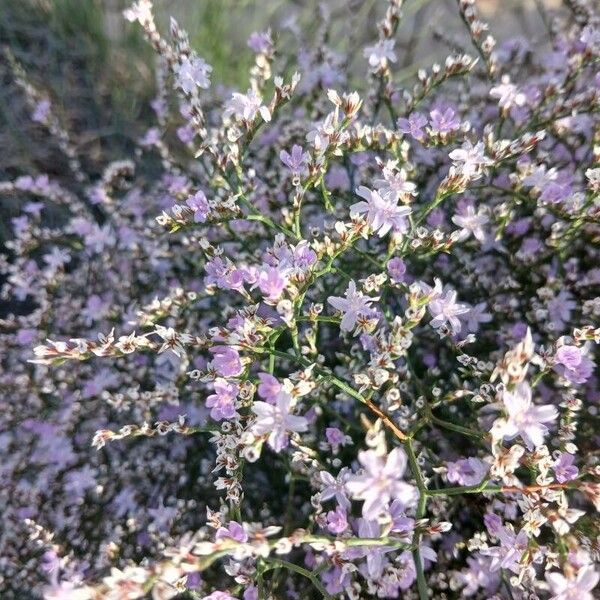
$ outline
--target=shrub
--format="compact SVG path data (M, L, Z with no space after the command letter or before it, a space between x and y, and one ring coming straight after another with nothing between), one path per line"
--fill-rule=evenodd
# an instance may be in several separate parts
M140 141L136 156L109 164L100 178L89 178L50 98L32 84L12 54L6 53L34 120L46 128L67 158L73 177L65 186L44 175L24 176L0 184L22 206L1 264L10 311L2 320L2 489L1 573L4 598L90 599L255 598L593 598L599 546L598 380L594 373L599 338L600 20L591 3L569 1L570 10L549 20L548 48L518 38L497 46L471 0L458 0L458 10L475 53L456 52L419 74L413 88L397 83L395 38L403 1L391 0L364 55L368 78L350 92L347 59L328 48L325 17L316 46L279 47L271 31L251 35L248 45L255 58L247 91L229 93L212 85L212 68L190 46L186 32L173 20L167 37L155 25L150 0L138 0L125 14L157 52L156 123ZM302 76L286 69L298 59Z

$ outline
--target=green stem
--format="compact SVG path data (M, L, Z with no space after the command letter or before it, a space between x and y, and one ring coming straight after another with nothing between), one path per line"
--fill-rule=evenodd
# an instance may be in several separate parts
M273 565L271 568L282 567L299 574L308 579L312 584L322 595L326 600L333 600L333 598L327 591L318 578L310 571L298 565L281 559L272 558L265 561Z
M409 466L414 477L419 491L419 498L417 506L416 519L421 519L425 516L428 491L418 464L411 439L408 439L405 443ZM427 600L428 596L426 579L424 574L422 557L421 557L419 545L421 536L420 532L415 532L413 539L414 548L413 549L413 558L417 575L417 587L420 600Z

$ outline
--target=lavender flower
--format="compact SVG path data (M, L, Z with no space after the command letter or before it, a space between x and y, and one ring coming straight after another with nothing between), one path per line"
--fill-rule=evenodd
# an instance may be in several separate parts
M472 235L480 242L484 242L486 236L484 227L490 220L483 214L479 212L476 212L474 207L469 205L462 214L457 214L452 217L452 222L461 228L461 237L465 239Z
M267 373L259 373L258 375L260 382L257 388L259 396L268 402L274 404L280 391L282 390L282 386L276 378Z
M254 90L250 90L245 94L237 93L233 93L232 97L227 104L224 113L226 117L231 116L240 121L248 123L252 123L259 114L265 122L271 121L271 115L267 107L262 105L262 99L258 93Z
M194 222L205 222L210 212L210 208L207 200L205 194L201 191L197 191L193 196L189 197L186 201L187 206L193 211L194 215Z
M350 472L346 467L339 472L338 477L335 477L326 471L321 471L319 474L320 481L323 487L320 493L321 500L326 501L330 499L335 498L340 507L347 510L350 508L351 504L347 496L346 484L350 476Z
M357 190L356 194L366 199L351 205L350 210L352 216L358 215L366 213L366 220L372 228L375 233L382 237L388 233L391 229L404 234L407 230L408 224L406 218L412 211L409 206L399 206L396 201L388 194L382 196L379 192L370 190L364 186L360 186Z
M242 543L246 543L248 539L248 535L243 526L237 522L232 520L229 523L227 527L220 527L217 531L215 537L216 540L229 539Z
M365 48L364 55L368 59L369 65L375 69L386 68L389 62L396 62L396 55L394 49L395 44L394 40L381 40L373 46Z
M568 578L557 572L547 573L546 579L551 589L552 596L551 600L569 600L573 599L582 600L593 600L594 596L592 592L598 583L600 576L595 570L593 566L589 565L580 569L575 577Z
M432 327L439 329L448 323L453 333L459 333L462 328L459 316L469 312L469 307L464 304L456 302L457 294L455 290L446 289L444 292L441 288L441 282L436 281L436 292L433 298L428 304L428 308L433 318L431 322Z
M566 379L575 384L585 383L591 375L595 366L592 360L584 354L580 348L570 345L562 345L557 349L555 357L556 364L555 369L559 373Z
M301 173L309 160L309 154L304 152L301 146L297 145L293 145L291 153L289 153L283 149L280 153L280 160L295 174Z
M501 545L482 550L483 556L490 556L492 559L490 566L492 572L502 569L507 569L518 574L522 568L520 563L523 555L527 551L528 535L524 529L517 534L512 530L502 525L496 533Z
M231 419L237 415L236 408L236 399L240 389L237 385L228 383L225 379L217 378L214 383L214 394L208 396L206 402L207 407L211 408L211 417L216 420Z
M344 532L348 527L348 523L346 515L346 511L340 506L338 505L334 511L329 511L327 514L327 526L330 532L334 534L340 534Z
M544 438L548 432L548 428L545 424L556 420L558 415L556 408L550 405L535 406L532 402L532 390L527 382L522 382L516 386L514 391L505 390L501 398L509 416L499 431L504 439L512 439L519 435L530 450L543 444Z
M259 288L267 300L271 301L275 301L279 299L283 293L287 284L287 279L277 267L267 267L259 272L257 283Z
M194 54L188 56L182 57L181 61L175 68L177 86L187 94L192 94L197 92L197 88L209 89L210 85L210 75L212 71L212 67L205 62L202 58Z
M372 302L377 300L377 298L370 298L361 293L356 290L356 285L354 281L350 281L344 297L329 296L328 303L332 305L335 309L343 313L343 316L340 325L341 331L350 332L355 328L357 320L361 317L367 317L373 315L373 310L370 306Z
M455 166L463 176L469 179L476 179L482 176L484 168L491 164L491 160L485 156L485 150L482 142L478 142L475 146L467 139L460 149L456 149L449 153L449 157L453 162Z
M235 348L223 346L217 346L210 348L210 352L214 355L214 357L210 364L222 377L234 377L240 375L243 369L238 351Z
M439 135L446 135L458 130L460 127L460 121L458 118L454 109L448 106L443 112L439 109L435 109L430 112L430 126L433 133Z
M388 272L390 276L395 283L398 283L403 281L406 270L406 266L403 260L398 257L394 257L389 261L387 266Z
M447 472L446 476L449 482L467 486L471 486L479 484L485 477L488 471L488 465L484 462L476 458L471 457L467 459L461 459L455 462L451 462L447 463Z
M500 84L490 89L490 96L498 99L498 105L505 110L515 107L520 107L526 105L527 98L525 94L519 91L517 87L510 82L510 78L507 76L503 76Z
M564 483L573 480L578 476L579 472L578 468L574 464L575 457L571 454L562 452L556 460L553 466L553 469L555 473L556 480L560 483Z
M406 455L401 448L395 448L386 456L382 456L373 450L359 452L358 459L363 468L358 474L351 476L346 484L348 490L354 499L364 500L362 511L363 516L367 519L375 519L380 512L384 511L391 500L398 500L405 506L411 506L416 502L418 495L415 487L401 480L407 465Z
M408 119L404 118L399 118L397 121L397 125L399 130L404 133L410 135L414 138L420 141L424 140L425 135L423 128L427 125L428 121L426 116L418 112L414 112L409 115Z
M289 445L289 432L305 432L308 428L308 422L306 418L301 416L295 416L290 414L292 398L287 392L281 391L277 396L276 400L274 405L259 401L253 403L252 410L257 417L251 428L252 433L259 435L268 435L267 442L278 453Z

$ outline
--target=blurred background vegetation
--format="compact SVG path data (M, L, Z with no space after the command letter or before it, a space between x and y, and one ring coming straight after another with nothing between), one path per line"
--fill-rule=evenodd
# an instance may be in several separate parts
M154 92L154 53L143 40L138 28L124 21L122 12L132 0L0 0L0 48L8 46L23 65L33 83L50 95L55 111L71 133L83 163L93 176L111 159L131 156L135 142L149 126L152 116L149 104ZM386 0L155 0L157 19L161 31L168 31L169 15L173 15L188 32L193 46L214 67L213 82L246 90L248 70L253 58L245 43L251 33L272 27L277 34L293 14L310 37L320 24L319 7L327 7L337 28L332 31L329 42L336 50L353 52L357 63L362 61L362 45L376 38L376 20L386 7ZM32 124L20 90L16 87L0 50L0 179L26 174L47 173L55 177L64 172L64 161L42 127ZM407 0L398 39L400 76L412 77L418 68L448 54L448 46L431 40L436 27L445 34L466 37L457 14L455 0ZM485 18L493 20L493 31L508 37L522 33L529 37L545 30L539 11L541 0L479 0L478 7ZM344 30L350 22L362 24L348 35ZM358 74L364 78L365 66L361 64ZM547 4L556 4L560 0L542 0Z

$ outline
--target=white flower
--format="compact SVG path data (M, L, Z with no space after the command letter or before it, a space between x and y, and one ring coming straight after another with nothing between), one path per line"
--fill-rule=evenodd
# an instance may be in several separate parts
M179 64L175 66L176 82L178 87L188 94L192 94L197 91L198 87L205 89L210 88L210 74L213 68L200 57L194 54L190 56L184 56Z
M278 452L286 448L289 442L289 432L303 432L307 430L308 426L308 421L305 417L290 415L290 409L293 396L282 390L277 396L275 405L260 401L254 402L252 409L257 418L251 427L251 432L257 435L269 434L267 439L268 443L274 450Z
M133 3L131 7L123 12L125 19L132 23L138 21L142 26L153 21L152 13L152 4L151 0L139 0Z
M476 212L473 206L469 205L464 214L457 214L452 217L452 222L462 229L461 234L461 239L466 239L472 234L479 242L483 242L485 239L485 234L484 227L488 222L489 220L487 216L481 212Z
M586 45L592 52L596 53L600 53L600 28L592 24L588 24L582 31L580 38L580 41Z
M586 170L585 175L589 182L588 186L589 186L590 190L595 193L600 191L600 168L591 168Z
M375 69L387 67L388 61L392 62L396 62L396 55L394 49L395 41L390 39L382 40L373 46L365 48L364 55L368 59L370 66Z
M363 317L368 316L373 313L373 309L369 305L378 298L371 298L356 290L356 285L354 281L350 281L344 298L329 296L328 303L344 314L340 326L341 330L348 332L353 330L359 317Z
M500 432L503 438L512 439L519 434L530 451L544 443L544 436L548 433L548 428L543 424L556 420L558 413L556 407L549 405L536 406L532 402L532 393L528 382L520 382L513 391L504 391L502 399L508 413L508 417L500 428Z
M391 229L402 233L406 232L408 227L406 218L411 212L411 208L406 206L399 206L396 199L390 193L383 196L378 191L373 191L361 185L357 190L356 194L366 199L351 205L350 210L351 217L359 214L366 213L366 220L378 236L382 237L388 233Z
M498 98L498 104L503 109L509 109L514 106L524 106L527 99L524 93L520 92L516 86L510 82L510 78L505 74L502 78L501 83L490 90L490 96L494 98Z
M475 146L468 140L463 143L461 148L453 150L449 155L449 157L464 176L470 179L475 179L481 176L483 169L493 163L489 158L485 156L483 142L478 142Z
M247 94L233 93L232 98L227 102L224 113L225 116L233 116L236 120L248 122L253 122L259 112L265 122L271 121L271 115L267 107L262 105L262 99L258 93L254 90L249 90Z
M546 574L546 579L550 586L553 595L550 600L593 600L594 596L591 592L596 586L600 578L600 576L594 569L592 565L581 567L575 578L567 578L558 572Z
M461 330L461 322L458 316L467 313L470 309L468 305L456 301L457 295L457 291L449 289L443 290L440 281L436 279L434 290L435 294L427 306L433 318L431 322L432 327L438 329L448 323L453 333L459 333Z
M391 195L394 199L407 198L416 194L416 184L407 180L407 175L404 169L397 169L397 161L388 161L383 170L383 175L384 179L375 180L375 187L382 196Z
M548 169L545 165L541 164L533 167L528 175L524 177L522 182L524 186L531 187L539 191L540 190L551 181L557 180L558 173L555 168Z
M307 141L314 146L315 150L322 152L326 150L329 146L331 137L336 133L336 124L335 113L329 113L322 122L317 123L311 131L306 136ZM343 141L346 132L338 132L340 142Z
M45 588L43 592L43 596L45 600L90 600L93 598L94 592L91 587L78 587L76 583L65 581L57 583Z

